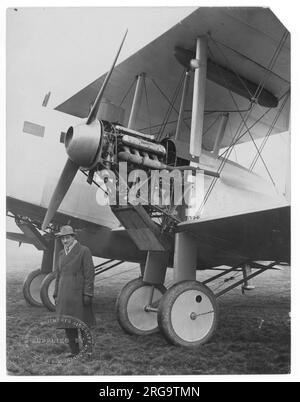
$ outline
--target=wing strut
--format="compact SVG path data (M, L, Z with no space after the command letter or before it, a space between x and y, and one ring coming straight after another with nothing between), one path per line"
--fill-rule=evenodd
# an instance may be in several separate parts
M136 126L139 110L141 104L144 86L145 79L145 75L146 74L142 73L137 78L135 91L132 106L128 123L128 128L131 129L137 129L137 126Z
M201 153L202 144L203 128L204 117L205 95L206 84L207 62L207 41L206 37L202 36L197 38L196 51L196 59L191 60L191 67L195 69L194 80L193 98L192 113L191 134L190 139L190 154L194 157L199 157Z

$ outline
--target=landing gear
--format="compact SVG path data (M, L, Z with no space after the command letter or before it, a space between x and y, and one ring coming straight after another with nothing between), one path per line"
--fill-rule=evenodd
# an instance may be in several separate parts
M52 270L55 265L54 262L58 257L58 253L62 246L57 238L54 242L53 240L48 244L48 248L44 250L43 255L42 261L41 268L29 273L24 282L23 288L23 292L25 300L31 305L37 307L41 307L45 306L51 311L55 311L55 306L53 297L55 281L55 272Z
M167 289L162 285L153 285L143 282L141 278L138 278L128 283L122 290L117 300L117 317L120 325L127 333L137 335L148 335L158 331L157 313L157 309L159 301Z
M29 273L25 279L23 286L23 294L26 301L31 305L37 307L42 307L43 303L41 299L40 292L42 283L47 274L48 273L42 273L41 269L37 269Z
M218 307L215 296L210 289L201 283L196 281L184 281L174 285L168 290L160 301L158 312L158 321L159 327L163 334L169 342L179 346L192 347L196 347L208 341L214 333L216 328L218 317Z
M53 296L55 288L56 272L52 272L48 274L47 274L43 281L41 285L41 289L40 294L42 302L43 303L45 307L47 307L49 311L55 311L55 301Z

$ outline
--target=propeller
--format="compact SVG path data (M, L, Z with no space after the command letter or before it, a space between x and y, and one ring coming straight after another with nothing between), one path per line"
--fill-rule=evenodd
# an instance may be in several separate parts
M47 210L47 212L42 225L42 229L45 230L49 223L52 219L71 185L74 178L79 168L79 166L72 161L72 160L68 158L53 194Z
M79 170L80 166L76 161L76 158L69 157L65 165L56 187L53 193L42 225L42 229L45 230L48 225L51 221L56 212L70 187L78 170ZM128 32L127 29L123 38L115 57L111 67L107 74L103 83L97 95L93 105L86 120L85 124L77 126L81 134L82 133L79 139L82 140L84 139L84 130L86 129L87 135L85 139L89 141L89 137L91 130L86 127L89 126L96 120L97 115L103 95L112 73L125 40ZM70 140L66 148L68 153L68 147L70 147ZM73 133L73 128L68 131ZM74 142L77 140L75 138Z
M99 108L104 92L109 80L114 68L121 50L127 35L128 31L128 28L125 33L122 41L119 48L112 65L109 71L106 76L101 88L96 98L88 116L86 123L87 124L89 125L92 121L94 121L97 115Z

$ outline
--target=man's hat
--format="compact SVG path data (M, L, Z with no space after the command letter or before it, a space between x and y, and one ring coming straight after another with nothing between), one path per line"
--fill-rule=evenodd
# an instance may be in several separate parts
M72 227L68 225L66 225L61 227L60 232L59 232L55 235L58 237L66 236L67 235L71 235L75 236L75 233Z

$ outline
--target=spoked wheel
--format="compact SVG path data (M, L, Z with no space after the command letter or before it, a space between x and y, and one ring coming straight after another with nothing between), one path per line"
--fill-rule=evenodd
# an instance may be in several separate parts
M218 307L215 296L209 288L197 281L184 281L175 285L168 290L163 297L159 305L158 318L159 327L168 341L176 345L190 347L195 347L200 345L209 340L214 333L216 328L218 316Z
M159 301L167 289L162 285L152 285L143 282L141 278L138 278L128 283L122 290L117 300L116 306L117 308L117 317L120 325L127 333L137 335L148 335L158 331L157 312ZM155 311L151 311L152 308Z
M26 301L31 305L37 307L42 307L43 305L40 295L41 286L42 282L47 274L45 273L41 273L41 272L40 268L29 273L25 279L23 286L23 294Z
M41 288L40 294L42 302L43 303L45 307L47 307L49 311L55 311L55 301L53 297L54 292L55 288L56 273L54 272L50 272L52 273L47 274L42 283Z

